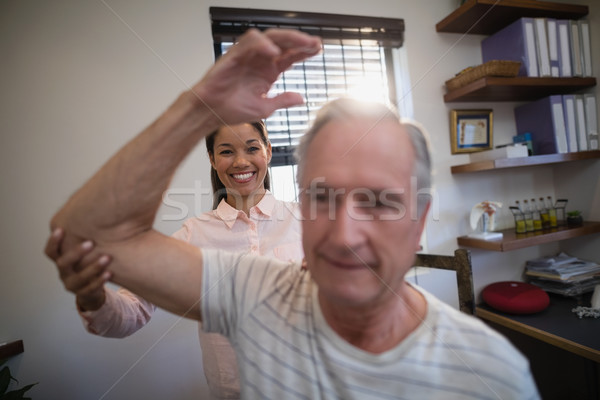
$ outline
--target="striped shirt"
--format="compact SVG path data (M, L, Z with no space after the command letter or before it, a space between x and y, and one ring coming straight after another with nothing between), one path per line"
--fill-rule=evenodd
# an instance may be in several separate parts
M459 312L420 288L428 304L426 317L419 327L393 349L380 354L367 353L343 340L326 323L317 301L317 287L312 280L309 271L298 266L290 268L288 263L269 258L212 250L203 250L204 265L202 310L204 330L212 332L219 332L229 337L237 353L240 372L242 398L279 399L488 399L538 399L539 395L525 358L503 337L475 318Z

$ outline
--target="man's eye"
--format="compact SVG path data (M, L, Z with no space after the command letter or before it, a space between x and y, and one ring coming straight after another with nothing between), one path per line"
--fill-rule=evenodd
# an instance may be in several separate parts
M326 202L329 200L329 196L326 194L316 194L314 197L315 201L320 202Z

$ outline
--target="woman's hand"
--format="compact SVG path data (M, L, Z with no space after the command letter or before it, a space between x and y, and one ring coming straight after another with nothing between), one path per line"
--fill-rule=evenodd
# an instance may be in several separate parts
M92 252L94 245L92 241L85 241L76 246L72 247L63 254L60 253L61 244L65 235L63 229L56 229L52 233L47 242L45 249L45 254L54 261L58 269L60 278L65 288L76 295L76 302L81 311L93 311L98 309L105 303L105 291L104 284L110 279L111 275L107 268L111 261L110 257L106 255L99 255Z

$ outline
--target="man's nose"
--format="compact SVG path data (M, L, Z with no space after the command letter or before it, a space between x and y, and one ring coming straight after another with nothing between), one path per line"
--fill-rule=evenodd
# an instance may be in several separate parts
M352 200L347 198L343 201L335 203L336 208L335 213L330 213L330 216L334 217L330 224L329 238L332 242L339 246L349 247L353 248L361 244L364 240L363 230L365 221L356 218L357 214L352 209L356 206Z

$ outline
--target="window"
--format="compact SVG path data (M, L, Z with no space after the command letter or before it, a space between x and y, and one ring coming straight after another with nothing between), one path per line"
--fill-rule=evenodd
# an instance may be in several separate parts
M266 120L273 151L271 165L272 187L276 197L285 200L295 200L297 195L293 151L299 139L308 128L317 110L327 101L343 96L354 96L393 104L399 108L402 115L412 116L410 99L405 93L407 69L401 66L406 58L399 50L403 44L404 21L400 19L361 17L345 15L210 7L215 57L224 54L240 35L252 26L262 30L274 27L298 29L323 38L323 53L295 65L283 74L273 87L271 94L287 91L298 92L304 96L306 103L300 106L279 110Z

